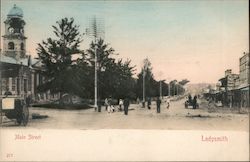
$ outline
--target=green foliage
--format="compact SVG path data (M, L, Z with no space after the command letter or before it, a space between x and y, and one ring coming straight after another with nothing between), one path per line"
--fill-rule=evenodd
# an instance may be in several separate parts
M79 45L82 41L81 36L79 32L79 26L74 25L74 18L69 19L65 18L56 22L58 26L53 26L54 32L56 39L49 38L41 43L38 44L37 52L40 60L41 59L44 66L42 73L46 78L45 82L38 87L38 90L42 92L49 90L53 93L61 92L61 94L66 93L73 93L74 91L79 89L77 82L79 79L77 75L75 75L75 71L77 68L75 64L72 60L72 54L81 54L84 58L83 52L79 49Z
M143 74L145 77L145 94L146 98L149 97L153 97L159 95L159 84L154 78L152 71L152 69L150 61L147 59L145 59L144 62L143 69L142 67L140 74L139 72L136 86L136 93L137 97L142 98L143 96Z
M96 43L92 42L86 52L86 53L79 49L79 46L82 41L82 36L79 32L79 26L74 24L74 19L65 18L59 21L58 21L56 26L52 26L56 39L49 38L41 43L38 44L37 50L39 58L42 62L44 67L41 73L46 77L45 81L39 85L38 89L41 93L50 90L51 94L60 92L61 96L66 93L77 95L83 98L94 98L94 90L95 50L97 54L98 70L98 96L102 99L112 96L114 98L124 98L128 97L134 99L138 97L142 98L143 74L145 78L145 85L146 97L150 97L159 96L159 92L160 82L155 80L152 71L152 67L150 61L147 59L144 60L144 65L141 71L138 75L138 79L133 78L135 67L131 65L131 60L116 59L112 56L117 55L115 51L109 44L105 43L103 39L99 39ZM189 81L185 79L177 84L177 79L170 82L170 92L173 96L177 92L183 93L184 91L183 86ZM168 95L169 85L162 81L162 95ZM76 60L73 60L72 57L75 54L82 56Z
M132 98L135 96L133 93L134 84L135 82L132 76L133 76L134 67L130 65L132 64L130 60L123 61L122 59L116 60L111 56L116 55L114 49L107 44L106 43L105 44L103 39L99 39L97 42L96 46L98 62L98 87L99 97L101 98L105 98L111 96L115 98L121 98L128 97ZM89 60L92 70L91 69L92 74L92 78L94 78L94 67L95 45L93 41L90 45L90 47L87 51L88 57L89 55ZM94 89L93 84L92 83L92 93ZM94 81L91 82L94 83ZM92 95L94 95L93 92Z
M138 78L136 84L135 90L136 94L136 96L142 99L143 97L143 71L145 71L144 76L145 74L145 98L150 97L156 97L160 95L160 81L156 81L154 78L150 61L147 59L146 59L142 62L144 62L143 68L142 68L140 73L138 74ZM184 90L183 86L190 81L186 80L188 79L183 79L183 80L178 83L180 84L176 84L179 82L177 80L173 80L168 84L166 84L163 80L162 83L162 95L165 96L169 95L169 92L171 96L176 95L180 95L184 93L185 92L185 88ZM170 92L169 90L170 87Z

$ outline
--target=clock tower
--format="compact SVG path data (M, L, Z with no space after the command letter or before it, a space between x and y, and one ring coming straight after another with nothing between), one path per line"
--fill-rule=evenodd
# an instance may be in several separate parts
M28 57L26 54L26 41L27 37L25 37L24 32L25 21L23 19L23 13L22 9L14 5L12 9L9 12L7 16L7 19L4 21L5 25L5 35L3 35L3 54L10 57L17 59L17 60L20 59Z

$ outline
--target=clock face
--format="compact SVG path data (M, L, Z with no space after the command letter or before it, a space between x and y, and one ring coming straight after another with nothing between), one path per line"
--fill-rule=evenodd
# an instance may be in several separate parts
M10 33L13 33L14 32L14 28L10 27L9 30Z

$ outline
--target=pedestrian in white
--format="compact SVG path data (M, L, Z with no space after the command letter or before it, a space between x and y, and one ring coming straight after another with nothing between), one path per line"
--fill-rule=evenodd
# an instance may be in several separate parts
M109 105L108 108L108 113L112 113L115 112L115 107L113 105Z
M111 107L113 107L112 104L112 100L111 95L108 100L108 113L113 112L113 108Z
M109 114L111 111L111 105L108 105L108 110L107 108Z
M119 111L122 111L123 101L121 98L119 101Z
M104 105L105 103L105 110L107 111L109 105L108 100L106 97L105 101Z
M170 97L167 97L166 101L167 103L167 109L169 109L170 105Z

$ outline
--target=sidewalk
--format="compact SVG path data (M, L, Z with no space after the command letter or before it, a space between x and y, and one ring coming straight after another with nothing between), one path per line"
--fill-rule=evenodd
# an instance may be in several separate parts
M231 108L226 106L220 107L221 106L216 106L214 102L210 103L210 104L209 106L209 102L204 99L202 99L200 105L201 108L210 113L224 113L229 114L227 113L238 114L249 114L250 110L250 108L242 107L243 108L235 107L231 107Z

